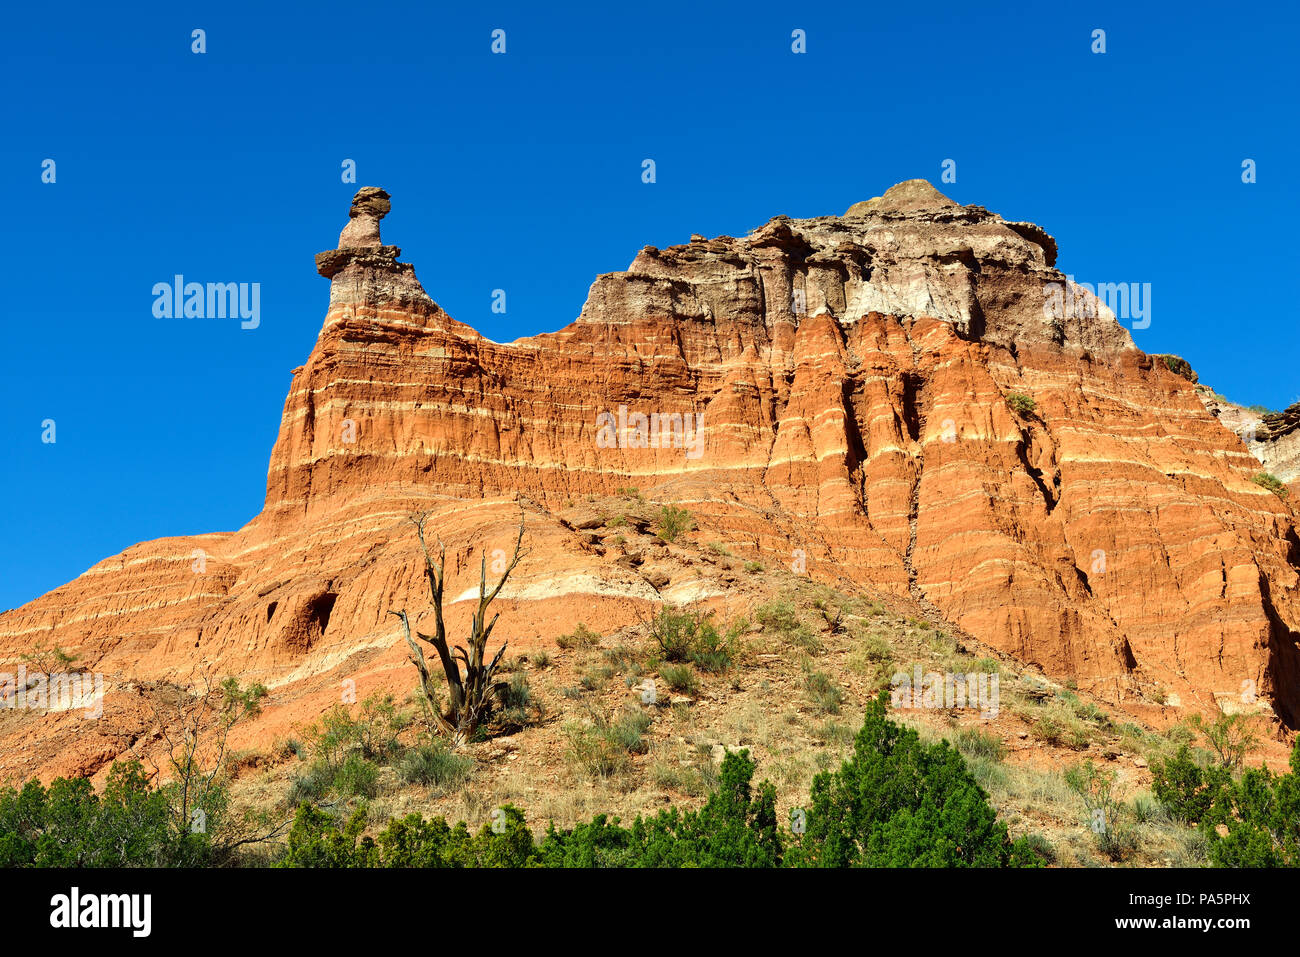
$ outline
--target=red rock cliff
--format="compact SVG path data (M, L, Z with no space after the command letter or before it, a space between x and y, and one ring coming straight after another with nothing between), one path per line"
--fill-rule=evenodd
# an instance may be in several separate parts
M413 508L437 509L468 586L471 547L492 539L516 497L531 503L534 550L511 589L519 603L569 594L623 602L659 598L639 577L573 545L551 513L583 495L637 485L658 500L683 502L709 534L786 564L803 555L811 575L844 577L921 600L984 642L1118 701L1166 696L1174 705L1239 707L1244 681L1293 728L1300 717L1300 542L1289 502L1250 481L1260 464L1203 406L1192 383L1139 351L1103 305L1094 316L1048 316L1043 287L1063 283L1054 240L1039 227L952 202L923 181L906 182L840 216L801 220L778 217L744 238L724 237L638 253L627 271L598 277L577 320L557 333L494 344L443 312L378 233L390 197L374 187L359 191L338 247L316 257L331 284L329 309L314 350L294 375L270 463L264 511L239 532L143 543L100 563L73 582L0 617L0 654L11 660L38 641L62 645L122 681L180 675L198 659L281 685L324 670L358 648L391 646L397 640L393 603L423 607L412 543L400 523ZM537 616L539 637L572 627Z

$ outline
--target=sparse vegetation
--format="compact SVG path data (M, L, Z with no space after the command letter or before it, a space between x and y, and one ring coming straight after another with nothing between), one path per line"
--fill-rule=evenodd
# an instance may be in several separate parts
M410 749L403 755L398 767L399 775L404 782L447 788L459 785L467 779L474 766L473 760L450 750L439 738Z
M615 719L594 710L585 721L569 723L564 729L569 746L569 755L574 764L593 778L609 778L629 770L632 755L647 751L643 736L651 722L651 717L637 706L628 706Z
M494 722L494 728L505 733L512 733L541 719L543 711L541 706L532 693L527 674L521 670L512 674L508 682L497 686L498 702Z
M747 639L748 622L728 616L725 628L705 606L659 608L651 620L602 635L583 623L558 641L570 654L536 651L498 662L491 721L459 752L446 736L430 736L410 703L381 697L333 710L265 753L241 752L223 765L255 794L273 773L282 818L299 806L294 850L283 850L286 864L317 858L376 867L398 860L463 861L475 867L493 854L535 865L590 856L610 864L644 861L646 833L683 837L687 831L659 820L657 808L715 795L738 742L758 755L783 808L815 809L808 787L824 775L835 775L846 795L857 783L839 765L848 749L858 752L851 716L899 670L1001 674L1004 718L994 726L967 721L959 712L899 712L922 748L956 755L951 797L970 804L978 822L977 799L993 810L1006 844L982 851L1005 863L1075 866L1117 861L1144 866L1202 866L1254 854L1264 861L1286 859L1287 824L1249 804L1259 793L1277 794L1277 775L1245 793L1236 779L1244 755L1258 744L1244 719L1189 720L1158 735L1110 716L1083 691L1020 671L1013 661L976 657L966 637L933 625L905 600L886 606L776 569L770 581L781 590L749 613L763 635ZM845 819L824 831L833 841L858 833L855 862L933 863L910 834L909 813L931 824L949 812L941 806L885 813L864 832ZM1152 769L1151 793L1132 793L1134 774L1128 770L1105 786L1069 781L1048 762L1025 762L1026 748L1059 760L1047 747L1097 750L1116 769L1145 756ZM828 864L822 837L788 831L776 826L778 860L785 864ZM563 700L562 719L499 745L486 737L511 727L533 727L541 715L539 693ZM553 827L545 834L509 806L522 800ZM509 849L494 828L487 844L479 825L504 818ZM698 848L674 857L666 844L652 853L690 863ZM905 775L924 762L917 758L888 766ZM1092 810L1115 806L1099 831ZM640 816L626 826L599 809ZM446 817L402 816L413 808ZM893 791L875 789L881 803L893 800ZM659 683L659 699L647 694L653 678ZM940 840L956 826L939 825ZM1229 843L1229 818L1239 834ZM932 853L965 855L965 848Z
M673 505L665 505L660 510L657 521L658 529L657 533L665 542L674 542L681 536L694 529L695 523L689 511Z
M1190 728L1201 735L1207 746L1218 757L1219 765L1233 773L1240 769L1246 755L1259 744L1259 736L1254 717L1243 713L1221 714L1211 722L1206 722L1202 715L1198 713L1192 715L1188 722Z
M1087 823L1099 851L1113 861L1121 861L1131 854L1137 845L1136 836L1128 820L1128 810L1114 793L1116 774L1113 770L1096 766L1091 760L1086 760L1066 770L1065 777L1067 785L1082 798L1087 814Z
M688 665L662 664L659 669L659 674L671 690L686 694L694 694L698 692L699 683L694 670Z
M962 728L954 735L954 744L963 755L972 758L980 758L996 762L1004 759L1006 755L1006 748L1002 740L993 734L984 732L977 728Z
M651 638L659 654L670 663L690 662L705 671L721 672L731 667L738 649L739 635L747 625L744 621L736 622L724 632L720 632L712 619L712 612L700 612L681 610L665 606L647 623Z
M796 646L811 655L820 655L824 650L820 636L805 622L792 602L787 599L782 599L761 606L755 610L755 617L765 632L777 635L785 641Z
M77 656L69 653L57 644L48 645L44 639L37 639L29 650L20 654L20 659L27 667L29 671L50 674L70 669L76 662Z
M592 647L599 644L602 636L584 624L580 622L571 633L559 636L556 640L556 644L562 649L567 650L577 648Z
M786 600L770 602L755 610L755 618L764 629L786 634L792 631L799 625L800 621L793 604Z
M1069 712L1058 708L1044 710L1032 724L1031 731L1037 737L1051 744L1078 750L1086 749L1090 741L1089 729Z
M1288 494L1287 486L1273 474L1261 471L1252 476L1252 481L1256 484L1269 491L1281 498L1285 499Z
M888 642L878 635L870 634L861 640L861 643L850 652L847 662L849 669L872 679L875 685L870 689L873 693L878 690L880 685L888 682L894 662L893 652Z
M804 691L810 702L821 711L828 714L838 714L845 697L843 690L827 673L805 666L804 681Z
M757 765L746 750L727 752L722 760L715 789L699 811L664 810L651 817L638 816L629 829L604 813L566 830L551 825L539 842L527 828L523 811L508 804L493 810L493 822L472 835L464 822L452 827L443 819L426 820L418 815L391 820L375 839L365 835L365 810L360 808L344 821L304 804L298 811L281 867L665 867L1036 866L1056 856L1046 839L1012 840L958 754L945 743L924 745L914 732L886 720L884 695L870 707L851 756L838 771L822 772L814 781L803 826L789 833L778 825L775 789L771 783L751 784ZM681 778L667 765L658 764L665 783ZM613 741L598 753L617 752L622 743ZM593 766L602 771L611 765L599 759Z
M1008 404L1017 415L1024 417L1033 413L1036 407L1036 403L1034 399L1026 394L1018 392L1009 392L1006 397Z

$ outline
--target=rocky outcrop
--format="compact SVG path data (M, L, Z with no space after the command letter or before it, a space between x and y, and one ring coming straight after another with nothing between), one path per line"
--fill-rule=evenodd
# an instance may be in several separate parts
M1257 437L1260 441L1271 442L1276 442L1288 436L1300 431L1300 401L1279 412L1264 413L1257 431Z
M1152 358L1163 363L1171 371L1195 384L1199 381L1197 375L1188 361L1181 357L1170 354L1152 354Z
M349 221L340 234L338 248L316 254L317 270L323 276L332 279L350 265L355 264L361 269L399 274L412 272L409 266L396 263L396 259L400 254L400 247L383 245L380 236L380 221L391 209L390 195L384 190L374 187L365 187L358 191L351 204Z
M532 549L504 597L520 642L548 642L581 620L625 624L645 601L708 594L689 582L643 576L557 516L573 501L630 487L690 509L705 539L821 577L914 598L985 643L1114 700L1204 709L1248 699L1293 725L1300 719L1300 550L1292 504L1251 481L1259 463L1202 403L1192 382L1139 351L1105 307L1090 317L1045 310L1046 291L1068 281L1055 267L1056 244L1042 229L953 202L923 181L910 181L838 215L799 220L779 216L750 234L640 250L627 270L597 277L577 320L555 333L494 344L444 313L378 232L390 198L380 190L360 190L337 248L316 257L331 286L329 311L311 356L294 374L271 458L263 511L239 532L143 543L0 619L0 655L13 658L37 641L62 643L122 682L185 676L199 659L263 680L284 696L387 653L402 667L393 607L424 607L415 545L402 520L413 510L431 510L449 550L451 595L474 587L478 548L504 547L522 504ZM87 755L112 749L82 735Z
M1263 471L1292 486L1295 492L1300 493L1300 401L1280 412L1270 412L1257 407L1245 407L1229 401L1203 385L1197 392L1208 412L1224 426L1239 436Z

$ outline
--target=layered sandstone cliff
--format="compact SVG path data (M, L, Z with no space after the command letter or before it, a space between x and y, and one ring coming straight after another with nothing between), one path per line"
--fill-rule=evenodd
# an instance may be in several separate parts
M264 510L240 531L141 543L0 619L0 655L11 661L38 642L73 649L125 697L138 682L187 676L199 661L285 689L340 672L399 645L391 607L424 608L413 540L401 522L414 509L433 509L454 564L450 594L470 588L478 548L503 547L521 504L528 515L531 552L507 589L517 640L547 642L582 618L625 624L646 601L704 599L715 593L698 583L663 584L591 544L564 514L574 501L631 486L692 511L704 537L816 576L908 596L987 644L1113 700L1189 708L1271 708L1292 728L1300 717L1300 547L1292 503L1251 481L1260 466L1238 438L1204 407L1192 382L1141 352L1104 307L1064 316L1044 309L1045 289L1063 284L1055 241L1039 227L952 202L923 181L906 182L837 216L774 219L751 234L641 250L626 271L598 277L577 320L555 333L494 344L444 313L379 234L389 195L370 187L358 193L338 246L316 258L331 283L329 308L314 350L294 375L270 464ZM132 743L128 720L81 736L76 767L92 768ZM46 760L39 747L8 762Z

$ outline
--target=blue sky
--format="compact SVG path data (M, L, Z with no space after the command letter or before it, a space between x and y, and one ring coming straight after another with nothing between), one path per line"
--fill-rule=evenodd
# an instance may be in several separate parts
M5 185L0 414L6 445L0 566L0 610L26 602L139 540L240 527L258 512L290 372L308 356L327 308L328 282L314 273L313 253L334 246L356 185L381 185L394 195L384 231L442 307L498 342L562 327L575 317L596 274L626 267L641 246L685 242L691 233L739 235L775 216L835 214L905 178L927 177L956 200L1042 224L1061 244L1060 268L1082 281L1152 283L1152 325L1134 335L1142 349L1185 355L1205 381L1235 400L1281 408L1300 397L1300 337L1295 333L1296 114L1295 7L1252 5L1213 10L1182 3L1173 14L1099 2L1062 10L1042 4L792 4L486 5L443 11L432 4L304 4L14 5L1 35L0 179ZM154 319L151 288L178 273L194 280L261 283L261 326L241 331L238 321ZM358 184L341 182L342 160L357 161ZM1240 182L1244 158L1257 161L1258 183ZM490 53L494 28L506 30L507 54ZM507 314L490 311L494 288L507 290ZM956 160L957 183L939 183L943 160ZM657 183L641 183L642 159L656 160ZM791 53L792 30L806 30L807 53ZM193 29L206 30L206 54L191 53ZM56 443L42 443L42 420L56 420ZM1106 54L1090 52L1096 28L1106 30ZM56 182L41 182L44 159L56 160Z

